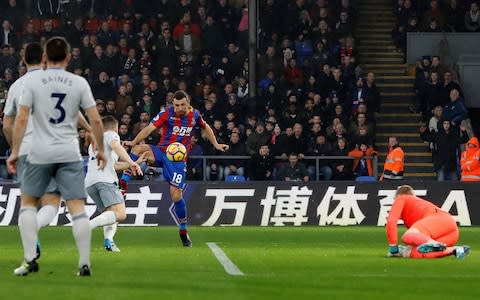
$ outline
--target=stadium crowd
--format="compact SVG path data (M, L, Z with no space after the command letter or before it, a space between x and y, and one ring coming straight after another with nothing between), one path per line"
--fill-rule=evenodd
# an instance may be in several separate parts
M468 111L465 104L460 86L455 80L458 76L454 65L444 65L438 53L427 53L416 62L415 71L415 77L413 89L415 95L410 110L415 113L421 113L423 122L427 125L420 128L420 137L429 144L438 181L449 180L457 180L464 173L459 164L461 153L464 148L463 144L467 142L474 134ZM447 1L434 0L424 1L398 0L395 7L396 24L392 32L392 37L398 51L405 51L407 32L479 32L478 5L477 1L459 1L455 0Z
M161 110L170 102L175 90L184 90L190 94L192 105L200 110L205 120L212 126L219 141L231 144L231 149L223 159L209 160L205 170L200 160L192 158L187 166L190 179L201 179L204 170L209 180L222 180L229 175L242 175L251 179L311 180L319 174L321 179L351 179L359 175L372 175L371 161L363 158L375 154L375 116L380 110L381 100L374 73L362 71L359 66L354 28L357 18L356 2L347 0L289 1L264 0L259 2L260 15L257 63L256 70L248 70L248 8L245 1L209 0L113 1L52 1L52 7L44 1L10 1L1 1L3 17L0 39L2 54L0 58L1 90L6 92L14 80L26 72L20 58L26 42L43 41L54 35L65 36L72 46L72 58L68 70L89 79L101 115L114 115L120 122L119 134L122 140L131 140ZM432 118L431 109L438 105L445 105L458 85L448 77L449 73L434 56L431 65L419 64L417 70L418 96L416 110L423 111L425 120ZM423 22L434 18L442 28L466 29L440 1L432 0L429 6L420 1L399 0L397 14L399 27L416 18ZM190 155L221 155L204 146L204 138L196 136ZM343 156L352 155L356 160L320 160L319 170L309 156ZM258 79L255 97L249 97L248 74L255 71ZM158 143L158 133L146 138L145 143ZM232 155L249 155L251 160L228 159ZM1 140L0 151L5 154L9 147ZM475 18L475 3L470 11L462 14L466 17L469 12ZM435 74L446 81L437 84ZM439 93L434 102L431 93ZM282 160L273 160L273 156L280 156ZM84 133L80 130L80 138L83 142ZM86 155L86 146L81 149Z

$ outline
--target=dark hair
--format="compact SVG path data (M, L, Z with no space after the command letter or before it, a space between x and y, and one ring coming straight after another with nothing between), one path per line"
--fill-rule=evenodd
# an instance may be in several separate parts
M25 49L25 55L24 59L26 64L29 65L37 65L41 63L42 62L43 50L39 42L33 42L29 44L28 44Z
M185 91L181 90L177 90L174 94L174 100L180 100L184 98L187 98L185 99L189 100L189 96L188 95Z
M116 118L110 115L108 115L102 118L102 122L105 128L109 128L114 127L118 125L118 122Z
M45 51L47 55L49 61L56 63L61 62L67 57L68 53L70 53L70 46L66 39L62 37L61 37L56 36L51 38L46 42Z

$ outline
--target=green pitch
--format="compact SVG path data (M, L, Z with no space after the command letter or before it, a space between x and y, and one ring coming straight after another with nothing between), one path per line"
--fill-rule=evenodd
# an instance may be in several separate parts
M20 264L22 255L21 246L17 227L0 227L0 299L160 299L209 299L380 299L384 300L401 299L480 299L480 228L461 228L461 242L472 247L472 253L461 261L451 257L434 260L415 260L384 257L387 250L384 229L371 227L305 227L301 228L217 227L213 228L197 227L189 228L195 247L186 249L181 246L175 227L147 228L119 228L116 240L122 253L108 253L103 250L101 228L94 232L92 247L92 278L75 277L77 257L70 228L55 227L43 229L40 236L43 248L39 272L23 277L15 277L11 271ZM229 276L207 245L207 241L216 243L245 275L241 276Z

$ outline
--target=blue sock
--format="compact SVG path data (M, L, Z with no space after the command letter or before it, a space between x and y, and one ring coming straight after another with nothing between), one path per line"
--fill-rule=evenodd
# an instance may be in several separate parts
M176 215L179 223L179 229L182 230L186 230L187 224L186 205L186 203L184 199L182 197L182 199L174 204L175 212Z
M129 168L125 170L124 169L121 179L127 182L131 179L132 175L132 173L130 169ZM129 155L132 160L135 161L140 157L138 156L132 152Z

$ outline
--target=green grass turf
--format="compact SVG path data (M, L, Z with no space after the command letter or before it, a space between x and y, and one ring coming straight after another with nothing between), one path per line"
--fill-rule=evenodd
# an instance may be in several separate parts
M70 228L60 227L44 228L40 235L43 247L40 263L40 272L21 277L12 276L12 270L20 264L22 253L17 227L0 227L0 299L203 299L384 299L480 299L480 255L479 228L461 228L461 243L472 245L473 252L463 261L451 257L433 260L416 260L384 257L387 250L384 229L375 227L285 227L281 228L263 227L192 227L190 231L195 247L187 249L181 247L176 228L170 227L143 228L121 227L117 234L117 243L121 249L122 253L106 253L102 247L102 232L100 228L94 231L92 254L93 276L89 278L75 277L77 256ZM227 274L207 246L205 242L216 242L246 276L232 276Z

